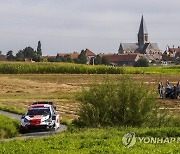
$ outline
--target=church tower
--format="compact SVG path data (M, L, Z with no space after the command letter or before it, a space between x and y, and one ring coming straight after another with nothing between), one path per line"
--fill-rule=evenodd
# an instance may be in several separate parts
M148 34L145 23L143 16L142 14L142 16L139 29L138 36L138 43L141 49L142 49L145 43L149 43L148 38Z

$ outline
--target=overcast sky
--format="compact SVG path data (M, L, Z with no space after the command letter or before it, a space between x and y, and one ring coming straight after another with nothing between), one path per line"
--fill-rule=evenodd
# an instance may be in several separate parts
M8 51L13 50L15 54L17 51L31 45L36 50L38 40L41 40L43 55L55 55L59 52L63 53L67 52L80 51L83 49L87 48L97 53L117 53L120 42L134 43L137 42L137 35L142 14L143 13L146 25L149 35L150 42L157 42L161 50L165 50L167 44L171 46L175 45L175 47L180 46L180 0L0 0L0 49L4 54Z

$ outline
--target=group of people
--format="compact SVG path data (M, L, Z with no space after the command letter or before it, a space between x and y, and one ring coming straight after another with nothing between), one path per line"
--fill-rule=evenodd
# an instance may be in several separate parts
M158 84L158 91L161 99L162 98L167 98L178 99L178 98L180 94L180 85L179 81L175 86L174 84L171 88L169 81L167 79L166 84L164 88L162 81L161 83L160 81Z

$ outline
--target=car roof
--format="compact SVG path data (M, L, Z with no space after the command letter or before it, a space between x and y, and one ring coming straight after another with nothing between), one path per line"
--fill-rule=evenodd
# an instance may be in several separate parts
M49 108L53 105L45 104L33 104L35 105L31 105L29 108L29 109L36 108Z

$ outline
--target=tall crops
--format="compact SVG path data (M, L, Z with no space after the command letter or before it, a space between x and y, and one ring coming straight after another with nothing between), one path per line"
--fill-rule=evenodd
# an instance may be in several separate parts
M2 62L4 63L0 63L0 73L3 74L59 74L57 73L66 74L180 74L180 66L168 67L150 67L146 68L124 67L116 67L99 65L95 66L89 65L84 65L68 63L30 63L20 62L22 63L16 62Z

